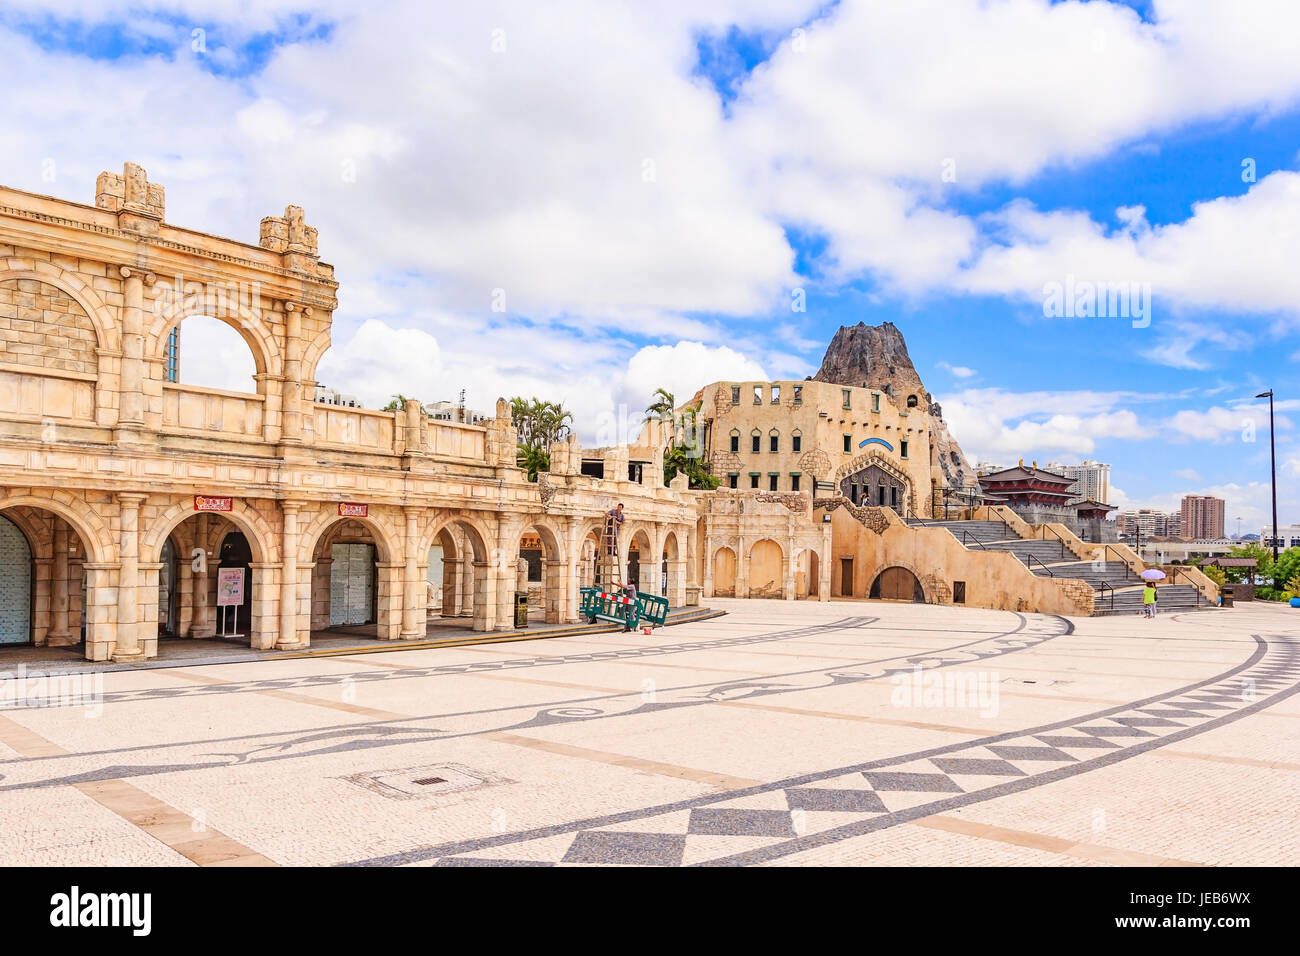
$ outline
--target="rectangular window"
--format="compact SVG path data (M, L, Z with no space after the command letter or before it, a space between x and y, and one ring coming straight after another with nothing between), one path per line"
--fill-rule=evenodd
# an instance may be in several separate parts
M737 433L730 436L730 451L733 453L738 453L740 437Z
M880 412L880 393L872 393L872 412Z
M801 435L794 435L792 438L792 451L797 453L801 451Z
M796 473L791 474L791 489L794 493L800 491L800 481L801 475Z
M771 404L779 404L780 400L780 385L772 385Z
M779 475L774 473L769 474L769 491L778 491L778 485Z
M779 453L779 436L775 434L769 436L770 438L770 453Z
M732 400L732 405L740 405L740 398L741 390L740 386L731 386Z
M762 387L757 385L753 387L753 404L758 405L762 404Z
M750 489L759 489L759 483L760 473L750 473Z
M738 486L738 481L739 473L729 473L728 478L728 486L735 490Z
M954 581L953 586L953 603L962 604L966 603L966 581Z
M751 438L751 451L758 454L761 450L761 436L755 433Z
M179 360L179 325L170 330L167 341L166 354L166 380L173 383L178 382Z
M793 404L798 405L802 404L802 385L795 385L793 388Z
M908 458L909 442L905 440L900 442L900 456L905 459Z
M845 409L851 409L851 389L846 388L842 390L842 407Z
M843 449L844 453L851 453L851 435L843 435Z

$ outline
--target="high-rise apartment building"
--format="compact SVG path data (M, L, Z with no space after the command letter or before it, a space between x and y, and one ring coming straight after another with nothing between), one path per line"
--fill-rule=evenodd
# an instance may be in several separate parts
M1181 505L1181 536L1186 540L1217 539L1224 537L1225 526L1225 503L1224 499L1206 495L1188 495L1183 497Z
M1075 497L1104 503L1108 502L1110 494L1110 465L1086 459L1076 465L1069 465L1053 462L1047 464L1047 470L1058 473L1075 481L1071 491Z

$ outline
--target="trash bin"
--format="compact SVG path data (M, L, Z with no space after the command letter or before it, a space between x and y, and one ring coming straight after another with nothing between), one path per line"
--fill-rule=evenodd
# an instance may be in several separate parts
M527 627L528 623L529 610L528 605L528 596L526 592L516 592L515 597L515 604L514 625L517 629Z
M1233 590L1230 586L1226 586L1220 589L1221 603L1221 607L1233 607L1233 599L1234 597Z

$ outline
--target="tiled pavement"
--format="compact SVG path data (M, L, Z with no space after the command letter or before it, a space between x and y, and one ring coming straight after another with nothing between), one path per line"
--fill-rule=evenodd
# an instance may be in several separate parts
M1300 825L1292 809L1300 761L1300 613L1264 605L1157 619L1082 619L873 602L832 604L735 601L727 617L643 635L610 632L528 643L108 673L99 705L0 711L0 863L437 865L1048 864L1291 864L1300 859Z

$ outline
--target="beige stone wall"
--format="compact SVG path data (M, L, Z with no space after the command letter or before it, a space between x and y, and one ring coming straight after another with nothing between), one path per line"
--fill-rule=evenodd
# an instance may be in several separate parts
M1084 581L1036 577L1010 552L968 550L946 529L907 526L886 509L872 509L868 524L843 506L818 511L831 514L832 542L831 595L867 598L878 575L891 566L905 568L920 582L927 603L952 604L955 582L964 581L966 590L965 605L1005 610L1087 616L1093 612L1093 588ZM845 560L852 562L852 592L847 594L841 574Z
M97 372L96 334L90 319L80 305L60 289L36 279L11 279L0 282L0 364L78 372L93 375Z
M699 394L701 422L707 427L706 457L725 486L730 474L737 474L739 490L749 490L752 474L758 473L758 490L769 491L771 473L778 475L777 491L792 491L792 474L800 474L800 491L814 492L813 479L838 483L841 478L874 463L903 480L912 492L906 510L928 516L931 512L931 478L935 476L924 404L908 409L906 396L891 397L879 390L808 381L716 382L704 387ZM875 442L860 447L866 438L888 441L890 449ZM738 438L739 451L730 452L732 435ZM740 403L733 403L733 388L739 388ZM778 439L777 452L771 452L772 437ZM800 450L795 452L793 438L800 437ZM753 452L753 439L757 436L760 450ZM849 451L844 448L844 436L849 436Z

